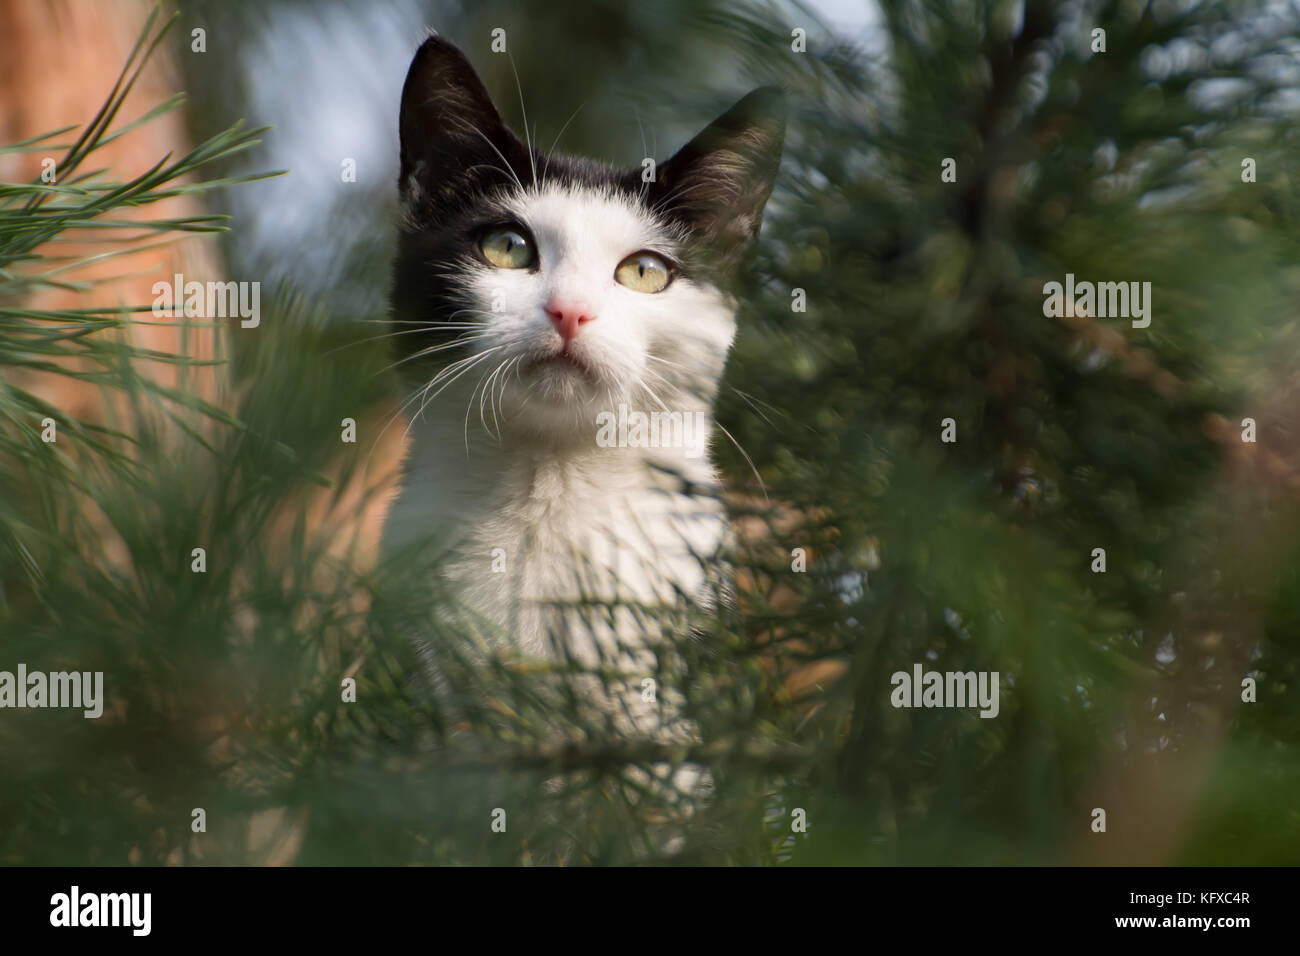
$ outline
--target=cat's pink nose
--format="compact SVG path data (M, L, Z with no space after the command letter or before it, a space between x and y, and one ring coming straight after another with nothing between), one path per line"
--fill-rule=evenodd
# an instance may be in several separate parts
M576 305L551 303L545 310L560 334L566 347L577 335L582 325L595 319L590 311Z

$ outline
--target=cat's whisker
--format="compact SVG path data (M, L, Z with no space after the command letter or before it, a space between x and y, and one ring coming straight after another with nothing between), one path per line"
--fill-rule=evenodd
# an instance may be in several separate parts
M438 372L423 388L425 393L444 382L431 398L436 398L446 386L486 357L499 350L503 346L495 346L458 360Z
M543 169L543 180L548 176L551 158L555 153L556 148L560 139L569 126L586 104L585 103L578 106L562 126L546 155L546 160Z
M403 324L419 326L413 329L391 331L381 335L365 338L350 342L331 350L327 354L356 345L404 335L425 332L432 334L447 330L473 331L479 334L469 336L461 335L451 342L439 344L419 350L387 366L376 374L382 374L406 362L469 343L483 337L490 329L490 322L465 322L443 321L436 322L391 320L362 320L386 325ZM490 318L491 313L476 309L462 308L448 315L449 320L461 315L479 315Z
M481 394L479 401L480 419L485 434L493 436L487 427L483 405L486 397L487 383L491 381L490 376L501 367L500 363L491 373L482 375L469 396L464 421L464 439L467 455L469 450L468 433L468 424L470 413L473 407L475 396Z
M478 309L470 307L463 307L452 312L446 317L449 319L454 319L462 315L468 315L479 316L489 321L493 318L493 313L486 310ZM489 323L471 323L477 325L485 325Z
M427 392L432 383L426 383L425 385L417 387L407 399L401 403L385 424L379 435L380 438L391 423L404 412L407 407ZM470 356L456 361L440 372L439 375L445 374L449 370L469 361L474 356ZM433 381L437 381L436 375Z
M481 362L490 357L494 351L500 350L501 346L497 346L462 361L463 367L443 383L433 394L428 396L422 401L419 409L408 424L407 433L417 420L422 417L425 408L452 384ZM446 377L446 370L425 386L425 393L442 378Z
M367 464L380 444L384 435L394 422L401 417L406 408L428 391L437 378L451 369L474 358L474 356L459 360L440 372L432 382L417 388L412 392L411 396L401 403L397 408L386 420L372 444L370 453L367 457ZM414 417L409 423L403 435L404 441L414 421ZM422 414L423 408L422 404L420 411Z
M468 424L470 412L473 405L473 400L479 389L483 383L483 377L480 378L471 392L467 400L466 409L463 426L464 445L467 456L469 453Z
M508 381L511 367L515 372L517 381L519 374L519 369L523 361L523 356L516 356L501 378L501 389L498 401L498 407L503 418L505 413L504 407L506 389L508 386Z
M642 371L646 374L652 375L671 389L675 393L680 391L680 382L673 380L651 368L646 367ZM687 371L683 366L674 365L674 367Z
M526 146L529 157L532 173L534 190L538 185L535 155L532 144L532 137L529 132L528 120L522 92L522 87L512 53L507 53L508 58L514 78L519 98L525 136Z
M681 390L678 383L671 380L654 370L649 368L644 368L643 373L652 375L666 386L674 395L679 394Z
M500 159L503 165L500 169L514 179L521 192L524 191L524 187L516 172L511 167L509 162L490 138L475 126L463 120L459 120L457 124L480 136Z
M699 383L703 381L714 382L716 377L710 372L704 369L671 362L652 356L647 356L652 359L668 366L677 373L670 376L660 375L661 379L671 383L675 391L682 392L688 392L712 404L713 396L702 391ZM654 374L653 370L646 369Z
M670 412L669 406L656 394L644 380L638 380L637 385L649 395L651 399L658 403L662 410L666 412Z
M730 432L721 423L714 419L714 423L719 430L728 438L744 458L759 484L760 489L763 495L765 505L770 505L770 501L768 497L765 485L752 459Z
M775 423L771 421L758 405L760 404L765 405L774 412L788 418L788 414L768 403L762 402L745 392L733 386L728 385L731 391L738 395L771 427L776 428Z
M436 326L432 326L419 322L423 327L419 328L391 331L383 334L357 339L328 350L321 354L329 355L347 348L376 341L425 332L434 332L446 328L485 328L481 325L463 325L457 326L440 323Z
M505 395L505 391L508 386L510 370L521 361L521 356L516 356L504 363L499 380L500 388L499 394L494 387L489 407L492 414L499 439L502 433L501 421L504 417L504 410L503 406Z
M420 359L447 350L472 344L477 341L491 338L490 330L485 329L472 335L466 336L459 336L453 341L424 348L404 357L380 370L376 375L381 375L408 362Z
M644 126L641 121L639 110L636 110L636 118L642 146L642 156L653 159L653 156L647 152L647 146ZM639 193L639 197L643 202L650 189L651 183L643 178Z
M484 408L485 402L491 395L491 400L488 404L494 419L494 436L498 442L501 438L500 423L495 410L495 393L494 382L497 376L512 359L508 358L497 366L487 378L483 386L479 401L480 421L486 433L493 434L488 428Z
M765 485L752 459L730 432L715 418L714 423L717 427L732 443L744 458L758 482L766 503L768 499ZM637 383L659 401L650 390L644 381L640 381ZM649 369L644 370L669 384L663 377ZM668 410L665 405L664 410Z
M479 163L467 167L465 171L470 172L477 170L484 169L498 171L503 171L499 165L491 163ZM450 271L444 274L451 274Z
M398 325L415 325L431 329L438 329L448 327L472 327L481 326L485 323L454 323L439 321L435 323L428 320L371 319L356 319L355 322L359 324ZM480 311L478 310L460 310L461 312L468 311ZM491 315L484 311L483 315Z
M442 369L430 380L417 388L410 399L402 405L400 410L404 410L413 401L424 396L445 377L465 367L481 355L475 354L458 359L450 363Z
M428 357L437 353L472 344L468 341L457 340L455 341L425 348L404 357L392 363L375 373L375 377L381 376L406 363Z

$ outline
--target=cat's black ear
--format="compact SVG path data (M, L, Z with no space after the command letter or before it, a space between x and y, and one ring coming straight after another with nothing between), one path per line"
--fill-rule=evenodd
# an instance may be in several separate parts
M400 143L399 191L404 201L417 203L438 201L501 182L513 182L529 164L527 149L506 126L475 70L457 46L434 34L420 46L409 69L402 92L399 127Z
M785 94L777 87L762 87L748 94L657 169L650 197L657 209L729 249L743 245L758 234L764 206L771 193L779 165L785 130Z

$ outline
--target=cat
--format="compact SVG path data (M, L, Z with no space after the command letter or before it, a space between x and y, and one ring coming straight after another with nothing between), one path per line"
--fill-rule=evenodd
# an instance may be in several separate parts
M435 533L451 545L442 573L489 643L530 657L594 667L613 664L631 677L620 691L615 706L626 732L654 733L665 726L662 700L647 705L644 680L665 648L663 625L647 621L635 606L679 607L712 594L710 575L726 546L728 524L708 457L709 417L736 328L733 301L724 290L725 278L758 230L777 173L784 136L784 96L774 87L752 91L667 161L626 170L593 160L538 152L509 130L469 61L455 45L435 34L423 41L410 66L401 96L399 196L403 210L392 284L392 338L411 391L405 396L411 443L401 485L387 519L383 547L389 555ZM657 412L667 441L653 442L634 422ZM599 613L571 602L602 602Z

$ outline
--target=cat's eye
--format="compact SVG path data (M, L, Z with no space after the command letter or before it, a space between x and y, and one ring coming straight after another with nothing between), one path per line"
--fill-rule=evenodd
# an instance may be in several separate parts
M530 267L536 259L536 253L532 242L521 229L509 227L499 227L485 231L479 241L479 248L489 263L499 268L508 269L518 269Z
M615 278L617 282L635 291L645 293L657 293L666 288L672 278L671 269L668 263L658 255L647 252L640 252L626 258L616 269Z

